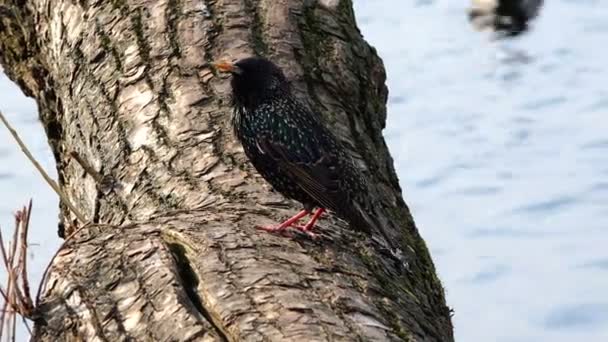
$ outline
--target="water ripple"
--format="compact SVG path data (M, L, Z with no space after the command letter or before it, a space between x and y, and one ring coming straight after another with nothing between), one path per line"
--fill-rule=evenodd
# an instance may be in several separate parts
M526 129L518 129L512 132L511 131L510 137L511 139L505 145L508 147L512 147L521 145L527 141L531 135L531 134L530 130Z
M557 197L547 200L534 203L517 208L512 211L514 213L542 214L546 214L550 213L559 209L563 209L572 205L578 200L571 196L555 196Z
M388 103L392 105L396 105L405 103L407 101L405 96L399 95L395 95L393 96L389 96Z
M478 228L470 231L465 234L466 237L475 239L478 238L517 238L521 239L534 238L543 238L550 235L555 235L555 232L551 232L533 231L522 229L506 228L503 227L499 228Z
M590 150L603 149L607 149L608 147L608 139L604 139L606 140L602 140L590 142L583 145L580 148L584 150Z
M581 304L559 307L548 314L544 321L544 325L546 328L558 330L576 328L583 328L585 329L601 327L608 323L608 303L583 303Z
M444 173L433 175L435 176L428 177L416 182L414 185L418 188L426 188L431 187L438 184L442 181L448 177L448 174L444 172Z
M468 196L482 196L493 195L499 193L502 189L502 187L496 186L471 186L473 187L468 187L455 191L449 193L450 195L454 195L461 196L461 195Z
M503 264L497 264L486 269L476 273L473 277L470 278L470 282L477 284L485 284L493 282L506 275L510 272L511 268L507 265Z
M415 182L414 185L418 188L428 188L437 185L446 180L456 175L457 172L465 170L470 170L479 169L480 165L467 162L457 162L440 170L439 170L433 175L423 178Z
M600 193L608 192L608 182L602 181L595 183L589 187L589 192L595 193L599 192Z
M14 174L5 172L0 172L0 180L8 179L14 177Z
M576 266L575 268L580 269L594 269L608 271L608 258L604 258L606 259L596 259Z
M523 124L521 125L533 124L537 122L537 120L527 117L521 116L517 115L519 116L515 116L509 120L515 124Z
M583 111L588 112L605 111L608 107L608 98L602 98L588 106L583 109Z
M568 100L563 96L556 96L531 102L523 105L522 109L533 111L537 111L539 110L546 109L549 107L554 107L564 103Z

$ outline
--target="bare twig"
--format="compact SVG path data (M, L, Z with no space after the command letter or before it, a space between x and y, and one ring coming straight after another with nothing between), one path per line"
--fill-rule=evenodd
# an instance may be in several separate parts
M16 340L16 315L14 314L11 316L12 320L12 325L11 329L12 341L15 342Z
M10 306L12 299L12 275L10 269L9 259L6 252L5 246L2 235L2 233L0 230L0 248L3 259L4 264L7 270L7 284L5 292L5 302L3 306L2 312L0 315L0 338L3 336L5 323L6 323L6 315Z
M2 256L2 261L6 267L7 266L9 265L9 260L7 255L3 238L3 235L0 229L0 253ZM8 293L5 293L3 290L2 293L5 298L6 302L8 302Z
M1 286L0 289L0 293L2 296L5 302L9 301L8 300L8 297L3 288Z
M36 307L31 296L27 273L27 254L28 246L27 239L31 214L32 204L31 199L29 204L15 214L15 229L12 239L6 247L0 230L0 254L4 265L7 271L7 277L6 288L0 286L0 294L4 300L0 317L0 341L6 332L7 341L16 341L16 315L20 315L25 326L31 335L31 331L26 319L32 319ZM25 155L60 198L82 224L79 228L66 238L51 260L44 272L37 294L35 303L38 303L42 288L53 261L70 240L79 232L88 225L85 217L73 204L33 156L16 131L9 123L0 110L0 120L7 128ZM96 181L101 186L106 182L104 177L97 172L76 153L70 154Z
M102 182L103 176L98 172L86 161L76 152L72 150L69 155L80 164L80 165L98 184Z
M69 154L85 171L88 174L94 179L96 183L98 188L103 194L107 195L110 191L120 187L118 183L115 178L110 175L103 175L99 172L95 170L93 166L85 160L75 151L71 151Z
M6 288L0 285L0 292L4 300L2 311L0 315L0 341L6 333L6 341L16 341L16 335L17 315L21 316L21 318L27 330L31 335L31 330L26 319L32 319L35 311L30 293L30 289L27 272L27 250L28 246L27 239L32 206L32 201L30 200L29 204L15 213L15 226L12 239L6 246L4 240L2 232L0 229L0 250L1 260L5 267L7 272ZM20 283L19 277L22 278Z
M0 315L0 338L3 336L4 332L4 328L5 316L8 310L8 305L9 303L7 299L3 304L2 307L2 311Z
M20 261L22 265L21 271L22 285L23 293L24 297L27 301L28 309L33 310L33 304L31 300L30 286L27 280L28 279L27 272L27 256L26 252L28 249L27 236L28 236L30 220L31 216L32 204L32 200L30 199L27 209L24 208L23 214L21 234L21 259Z
M16 131L9 123L4 116L0 110L0 119L9 131L21 149L28 159L32 162L34 166L39 172L48 184L50 185L60 198L63 203L70 209L82 224L88 222L83 214L76 208L62 191L57 184L47 173L37 161L33 156L29 150L21 139Z

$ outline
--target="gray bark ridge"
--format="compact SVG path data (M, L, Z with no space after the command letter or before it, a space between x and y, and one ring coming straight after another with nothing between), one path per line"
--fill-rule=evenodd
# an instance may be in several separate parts
M358 32L350 0L201 0L197 1L163 0L0 0L0 61L7 75L35 100L55 158L62 189L93 224L73 235L55 259L42 289L33 340L156 341L453 341L451 315L429 254L406 205L382 133L386 119L387 92L383 63ZM254 226L276 222L301 208L273 191L250 166L230 128L229 80L214 74L208 63L220 59L236 59L255 54L268 56L285 70L299 97L318 112L350 151L375 186L370 193L382 220L381 229L402 252L406 267L399 267L369 236L352 230L344 222L330 216L321 220L319 241L297 236L291 239L260 232ZM74 159L74 154L118 185L109 189L101 185ZM69 229L74 216L62 206L61 217Z

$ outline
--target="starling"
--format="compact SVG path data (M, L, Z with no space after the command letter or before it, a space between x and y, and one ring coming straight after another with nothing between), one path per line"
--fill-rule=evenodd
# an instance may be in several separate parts
M491 29L500 35L498 36L511 37L519 35L527 30L529 21L537 16L544 0L472 0L473 4L469 12L469 19L473 25L478 29Z
M313 235L310 231L325 210L331 210L339 217L354 225L361 227L362 219L369 222L362 199L366 193L366 188L360 171L339 141L323 124L320 116L298 101L291 92L290 85L281 69L269 60L259 57L243 58L235 63L221 62L213 64L218 70L232 74L231 83L234 109L233 128L244 149L245 153L258 172L280 193L303 204L303 210L279 225L259 228L272 232L280 232L290 226ZM312 215L310 221L302 227L296 224L307 215Z

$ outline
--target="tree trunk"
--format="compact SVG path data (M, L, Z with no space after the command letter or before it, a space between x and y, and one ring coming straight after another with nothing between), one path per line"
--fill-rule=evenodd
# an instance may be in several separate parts
M453 341L452 327L443 292L427 250L404 203L393 165L381 132L385 125L387 93L383 63L358 32L350 0L111 0L0 0L0 60L10 78L35 100L56 160L61 188L91 223L71 237L54 261L41 292L33 339L43 341L85 340L108 341L344 341ZM212 70L208 63L220 59L233 60L254 54L266 55L284 69L299 97L323 115L327 124L351 152L374 187L370 192L382 221L379 231L388 236L400 257L389 254L370 235L349 229L348 224L330 215L321 221L319 240L297 235L292 239L257 231L254 226L279 221L301 208L271 190L250 165L231 131L229 81ZM72 232L75 217L63 204L61 214L66 236ZM96 172L84 170L88 163Z

